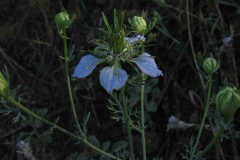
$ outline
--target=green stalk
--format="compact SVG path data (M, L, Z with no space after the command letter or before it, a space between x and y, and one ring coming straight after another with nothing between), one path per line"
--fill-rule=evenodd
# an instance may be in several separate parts
M192 151L190 159L192 160L194 155L199 141L202 131L205 121L208 111L209 107L209 102L211 93L212 79L212 74L209 74L209 80L208 78L209 84L208 93L207 100L204 113L200 128L198 134L196 142L194 148L193 153Z
M45 123L57 129L74 138L80 141L81 141L91 148L100 153L113 159L122 160L118 158L117 158L114 156L108 153L107 153L96 147L87 141L85 138L83 139L80 137L68 131L53 123L48 121L45 119L37 115L19 103L15 101L15 100L10 97L6 97L6 101L7 100L12 104L21 110L28 114L44 123Z
M134 154L133 150L132 137L131 133L130 122L127 108L127 104L125 102L124 100L124 113L125 111L124 115L125 113L126 123L128 138L130 152L130 160L134 160Z
M69 75L69 71L68 67L69 61L67 50L67 46L66 35L66 29L63 29L63 34L64 50L65 61L66 73L67 83L69 94L71 104L75 120L78 127L80 128L80 127L76 113L76 112L73 100L70 81Z
M223 124L221 124L220 129L219 129L217 134L213 139L203 151L193 160L199 160L201 157L205 155L208 150L215 144L222 134L224 130L224 128ZM224 117L224 123L228 122L227 121L227 117Z
M141 85L141 119L142 129L141 133L142 137L142 142L143 156L143 160L146 160L146 154L145 139L144 124L144 85ZM142 81L144 81L144 74L142 71L141 76L142 74Z
M142 131L141 130L142 142L143 156L143 160L146 160L146 148L145 139L144 124L144 85L141 85L141 117ZM142 80L143 83L145 81L144 76L145 76L143 72L141 72ZM142 45L142 51L144 54L144 48Z

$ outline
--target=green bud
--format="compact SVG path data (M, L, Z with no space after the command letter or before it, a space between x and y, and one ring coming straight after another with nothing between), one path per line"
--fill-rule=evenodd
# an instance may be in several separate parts
M217 63L217 61L213 58L206 58L205 60L204 58L203 67L203 68L206 73L211 74L215 72L219 67L219 63Z
M59 28L64 29L68 28L70 24L70 19L68 14L66 10L64 9L62 9L62 12L57 14L56 14L55 18L55 22Z
M144 33L147 29L147 25L144 19L141 17L134 16L134 17L131 21L130 19L131 26L133 30L139 32L142 36Z
M219 110L220 114L226 116L230 117L234 115L237 110L240 106L240 93L237 89L236 87L232 88L231 88L227 86L220 89L216 96L216 104Z
M8 82L2 74L0 70L0 96L4 96L7 94L5 93L9 91L9 83Z

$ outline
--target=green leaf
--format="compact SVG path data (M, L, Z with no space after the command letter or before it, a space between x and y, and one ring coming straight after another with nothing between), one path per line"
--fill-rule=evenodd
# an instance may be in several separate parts
M130 86L126 88L128 89L126 91L127 95L131 96L135 96L136 94L136 88L134 86Z
M116 9L114 9L114 24L115 32L118 32L119 30L119 24L118 19L116 15Z
M115 152L119 151L124 148L127 147L128 143L125 141L119 141L115 143L114 143L111 150L112 153Z
M42 122L36 119L35 118L33 125L31 125L35 128L38 128L42 126Z
M108 30L108 31L112 32L112 30L110 26L106 17L102 11L102 13L104 22Z
M51 135L47 134L43 134L45 135L42 135L43 140L47 143L51 143L52 142L52 138Z
M44 132L44 135L51 134L52 134L52 133L54 129L54 127L50 127L50 129Z
M44 117L47 113L48 109L46 108L42 108L40 109L35 113L38 115L42 117Z
M124 18L124 12L122 12L122 18L120 26L120 29L122 29Z
M88 140L89 140L90 143L98 148L100 148L100 144L98 139L94 136L89 136Z
M151 90L151 86L146 86L144 90L144 93L150 93L152 89Z
M220 4L224 4L225 5L234 7L239 8L240 6L240 5L229 2L221 0L217 0L218 3Z
M75 45L76 44L73 44L70 50L69 54L69 58L71 58L74 51Z
M61 9L61 12L66 12L67 14L67 12L64 7Z
M161 94L161 92L159 88L154 88L151 93L152 100L159 98Z
M77 158L77 159L82 160L88 160L89 158L88 154L85 152L83 152L79 154Z
M101 156L100 159L101 160L109 160L111 159L105 156Z
M213 33L218 23L219 19L218 17L215 21L214 25L212 26L210 36L209 35L208 40L207 45L206 45L203 53L203 57L204 57L206 52L208 48L208 46L210 43L212 39Z
M173 40L178 43L181 43L173 37L168 31L162 23L160 22L162 28L158 27L160 26L155 25L155 29L156 28L165 35Z
M158 83L159 79L160 78L151 78L148 82L147 84L149 84L147 85L153 87L154 86Z
M78 152L74 152L76 153L72 153L65 158L65 160L77 160L78 154Z
M13 119L13 123L19 122L18 121L21 114L21 112L19 112L17 116L14 118Z
M102 144L102 149L103 151L107 151L107 150L109 147L111 143L110 141L107 141Z
M148 104L146 108L148 110L146 111L152 112L156 112L157 110L157 105L155 101L153 100L151 100Z
M17 141L24 140L26 138L24 137L30 134L31 133L21 132L18 134L17 135L17 139L16 137Z
M68 27L70 27L72 25L76 18L76 17L75 13L74 15L70 21Z
M132 96L131 98L130 96L129 103L133 106L140 100L140 96Z

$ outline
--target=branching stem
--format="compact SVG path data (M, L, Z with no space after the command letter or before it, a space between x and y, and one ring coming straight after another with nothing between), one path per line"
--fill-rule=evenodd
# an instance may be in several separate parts
M108 153L107 153L96 147L87 141L85 138L83 139L80 137L68 131L53 123L37 115L19 103L15 101L15 100L10 97L6 97L6 101L7 100L12 104L21 110L33 117L41 121L42 122L47 124L54 128L59 130L72 137L84 143L88 146L101 154L102 154L116 160L122 160L118 158L117 158L114 156Z
M69 94L71 104L75 120L78 127L80 128L80 123L79 125L78 119L77 117L75 108L72 95L71 86L70 81L68 68L69 60L67 50L67 46L66 35L66 31L67 30L63 29L63 34L64 50L65 61L66 73L67 83Z

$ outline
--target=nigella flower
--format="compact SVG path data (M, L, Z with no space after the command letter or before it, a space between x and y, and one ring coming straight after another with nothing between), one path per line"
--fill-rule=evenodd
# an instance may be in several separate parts
M104 68L103 69L100 73L100 81L101 85L105 88L108 93L112 93L113 89L119 90L126 82L127 78L127 74L125 70L119 68L118 66L118 62L115 62L113 66L108 66ZM82 58L79 63L75 69L74 74L73 73L72 77L84 78L88 76L98 64L107 61L104 59L100 59L95 57L91 55L87 55L83 57Z
M100 82L107 92L111 94L114 89L119 90L121 87L125 85L127 78L127 74L125 70L118 68L119 62L115 61L113 65L114 66L108 66L102 69L100 73ZM98 64L107 61L104 59L100 59L95 57L91 55L87 55L83 57L82 58L79 63L75 69L74 74L71 76L74 77L83 78L88 76ZM156 64L154 60L151 56L151 55L147 53L144 53L139 56L135 58L134 58L130 61L136 63L141 70L146 74L152 77L156 77L162 75L162 71L158 69Z

